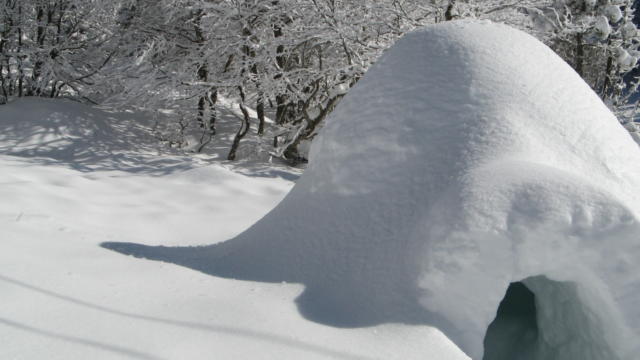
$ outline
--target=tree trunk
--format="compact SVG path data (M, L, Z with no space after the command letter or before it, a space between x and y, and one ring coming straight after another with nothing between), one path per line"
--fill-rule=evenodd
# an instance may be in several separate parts
M238 130L234 139L229 153L227 159L231 161L235 161L236 157L237 150L243 137L247 134L250 128L250 118L248 112L244 103L245 98L243 89L239 88L241 100L239 107L243 115L243 117L240 128Z
M23 83L24 77L23 60L23 56L20 55L17 57L18 61L18 72L19 76L18 81L18 96L21 97L23 96ZM19 25L18 28L18 53L21 53L23 44L22 41L23 32L22 27L23 26L22 21L22 8L20 5L18 8Z
M604 100L606 99L612 85L613 67L614 69L613 55L608 51L609 54L607 58L607 62L606 64L604 81L600 96Z
M578 74L584 79L584 48L583 33L576 33L576 46L575 65L575 69Z
M288 121L287 116L287 110L288 106L287 101L287 96L284 94L275 94L276 108L276 114L275 118L276 124L281 125ZM276 55L275 59L279 70L281 73L287 71L286 67L287 59L285 52L285 45L278 45L276 48ZM279 23L276 22L273 29L274 38L278 39L284 35L283 30ZM282 20L285 25L292 21L284 14ZM283 74L276 74L273 80L278 80L282 78ZM279 1L272 1L273 6L278 5ZM273 140L277 143L277 138Z
M217 90L212 86L205 94L200 96L198 102L197 122L203 130L203 134L197 152L201 152L205 145L208 144L216 133L215 123L217 118L215 108L215 104L217 100ZM195 31L196 41L200 47L204 47L206 41L202 27L201 20L204 15L203 11L199 11L194 14L195 18L194 33ZM196 72L199 80L205 83L209 81L209 71L207 63L202 63Z
M5 61L7 65L6 69L8 75L10 71L9 65L8 56L5 52L6 39L8 30L5 28L3 33L0 36L0 89L2 92L2 96L0 104L4 104L8 101L7 82L3 74ZM5 20L5 27L8 27L10 25Z
M257 132L260 137L264 134L265 121L264 96L264 95L261 90L258 95L256 108L258 120L259 121L258 126L258 130Z
M44 18L45 12L43 6L39 5L36 10L37 34L36 33L37 55L37 60L35 61L32 73L31 85L28 91L28 95L31 96L36 95L36 96L40 95L40 92L38 84L40 80L41 75L41 71L43 64L41 57L44 50L44 44L46 32L45 33L46 28L44 24Z

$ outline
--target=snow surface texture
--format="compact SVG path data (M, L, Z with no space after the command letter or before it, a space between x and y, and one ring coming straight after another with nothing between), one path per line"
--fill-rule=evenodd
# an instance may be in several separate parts
M434 327L393 324L351 329L330 327L301 317L294 301L304 288L298 284L268 284L215 277L171 264L126 257L98 246L105 241L122 241L167 246L207 244L235 237L273 208L291 188L300 171L271 164L210 162L217 154L183 156L159 145L146 125L154 123L144 113L106 112L74 102L25 97L0 107L0 324L0 359L51 360L86 359L275 359L377 359L464 360L469 358ZM237 119L222 116L220 126L237 126Z
M103 246L129 254L176 263L214 275L256 281L303 283L306 290L297 300L300 311L310 319L333 326L358 327L392 322L435 325L474 359L482 359L485 334L510 283L521 282L535 295L535 336L522 339L524 346L486 351L486 359L591 360L636 358L640 325L639 230L640 150L609 110L569 66L535 38L506 26L482 22L451 22L425 28L404 37L378 61L342 101L311 148L310 166L286 198L271 212L245 232L225 243L202 247L152 247L112 242ZM524 333L529 325L515 324Z

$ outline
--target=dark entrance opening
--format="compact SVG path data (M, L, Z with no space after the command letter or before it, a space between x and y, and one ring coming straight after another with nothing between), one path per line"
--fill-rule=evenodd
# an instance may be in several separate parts
M535 294L521 282L510 283L504 298L499 305L496 318L488 327L484 341L485 352L482 360L528 360L537 358L537 341L539 333L536 310Z
M616 316L615 309L611 307L611 303L601 296L605 294L569 281L555 281L543 276L535 276L510 284L503 299L499 305L496 317L489 326L485 335L483 360L620 360L637 358L634 353L627 354L630 349L625 344L624 336L626 329Z

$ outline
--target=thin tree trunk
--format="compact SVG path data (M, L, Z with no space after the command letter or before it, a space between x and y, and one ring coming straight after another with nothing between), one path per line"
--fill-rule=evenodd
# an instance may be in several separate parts
M36 16L37 28L36 41L38 49L37 60L35 61L32 73L31 85L28 91L28 95L32 96L35 95L40 95L40 91L38 85L41 75L41 69L43 65L43 61L40 57L42 52L44 48L44 42L46 33L45 31L44 18L45 12L43 6L39 5L36 10Z
M610 89L612 85L612 79L611 81L613 70L614 64L613 59L613 55L609 54L608 58L607 56L607 61L605 70L605 74L603 86L600 95L602 99L606 99L607 97L607 93L610 92Z
M54 80L54 83L53 81L52 86L50 94L50 98L55 98L57 96L58 86L58 80Z
M3 64L0 63L0 88L2 91L2 96L0 99L0 105L5 104L8 102L8 96L6 87L5 78L2 73L4 69L3 68Z
M6 34L6 28L4 33L0 35L0 88L2 91L2 101L0 101L0 104L5 104L8 100L8 95L6 85L6 80L3 74L4 68L4 63L7 57L9 57L5 54ZM10 69L8 65L8 59L7 61L7 74L10 75ZM7 24L5 27L9 26Z
M276 124L282 124L287 122L286 116L287 112L287 96L284 94L275 94L276 108L276 117L275 115ZM287 57L285 53L285 45L278 45L276 48L276 63L280 72L286 71ZM275 23L273 30L274 38L278 39L284 35L283 30L279 23ZM290 19L284 15L283 19L283 23L286 24L290 23ZM273 79L276 80L282 78L283 74L276 74ZM279 1L272 1L273 6L278 5ZM277 143L277 138L273 140Z
M580 77L584 78L584 62L585 52L584 33L578 32L576 35L576 47L575 68L576 72L580 75ZM587 10L587 2L583 0L581 7L581 12L586 14Z
M19 76L18 81L18 96L21 97L23 96L23 81L24 77L23 62L23 56L19 54L22 52L22 8L20 5L18 8L19 25L18 30L18 69Z
M209 129L212 135L216 135L216 129L217 113L216 108L217 98L218 94L217 89L212 87L208 93L209 115Z
M583 34L579 32L576 36L576 47L575 68L576 72L582 77L584 78L584 47Z
M198 102L198 106L197 121L203 130L203 134L197 152L201 152L204 146L208 144L216 133L215 125L216 121L216 115L215 106L217 99L217 89L211 87L205 94L200 96ZM195 18L195 24L194 29L197 43L201 48L205 46L206 39L202 27L201 20L204 15L203 11L199 11L194 14ZM201 81L205 83L209 81L209 75L210 75L207 63L205 61L199 68L197 72L198 78Z
M197 106L198 111L197 120L201 128L206 128L205 123L205 107L206 99L204 95L203 95L199 97L199 98Z
M239 102L239 107L243 115L243 117L240 128L238 130L234 139L229 153L227 159L231 161L235 160L236 156L237 150L243 137L247 134L250 128L250 117L244 102L245 98L244 92L242 88L239 89L241 100L240 104Z
M262 92L259 92L258 96L256 109L257 113L258 121L258 128L257 132L260 137L264 134L265 121L264 96Z

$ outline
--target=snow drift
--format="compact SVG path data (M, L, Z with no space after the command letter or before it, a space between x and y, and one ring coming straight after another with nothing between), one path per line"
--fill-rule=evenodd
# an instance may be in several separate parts
M639 225L640 150L604 104L566 63L533 37L502 25L480 22L455 22L431 26L405 36L378 61L340 104L313 145L309 167L288 196L274 210L241 235L224 243L200 247L166 248L111 242L103 246L138 256L173 262L215 275L251 280L301 282L307 288L297 301L301 312L311 319L335 326L364 326L387 322L435 325L474 359L583 359L630 359L639 349L635 339L640 329Z

